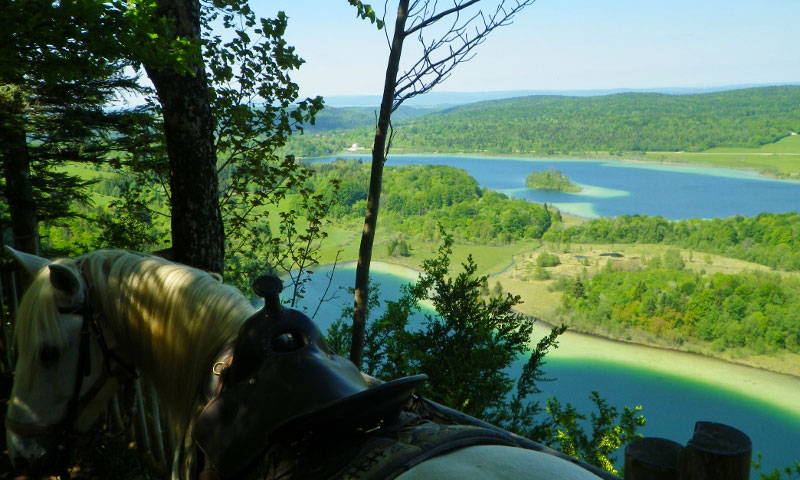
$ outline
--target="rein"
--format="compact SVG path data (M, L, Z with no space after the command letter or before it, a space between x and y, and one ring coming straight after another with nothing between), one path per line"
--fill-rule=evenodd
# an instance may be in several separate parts
M5 418L6 429L20 435L29 436L58 436L61 441L58 447L60 451L66 451L69 443L76 437L86 434L99 411L112 396L123 386L135 380L138 376L135 370L125 362L111 349L93 312L91 299L89 293L88 280L81 269L81 275L86 286L83 301L78 307L58 307L59 312L63 314L79 314L82 318L78 358L73 393L67 407L67 413L60 422L53 424L22 423ZM86 377L91 376L91 355L90 342L93 333L97 340L103 356L103 372L84 397L80 395Z

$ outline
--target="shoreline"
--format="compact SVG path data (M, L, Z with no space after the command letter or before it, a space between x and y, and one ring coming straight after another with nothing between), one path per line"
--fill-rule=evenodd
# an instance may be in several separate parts
M567 330L561 338L559 348L550 353L551 358L570 360L578 359L599 361L626 366L671 376L679 377L725 389L764 402L800 418L800 405L796 400L800 394L800 377L763 368L705 355L699 353L629 342L573 330ZM536 325L543 329L539 334L546 334L549 330L550 324L543 320L538 320ZM595 349L599 346L606 346L610 348Z
M795 400L800 397L800 376L793 375L726 359L662 346L637 343L603 336L596 334L569 329L559 338L559 347L549 354L551 359L577 359L601 361L688 379L716 386L753 398L800 417L800 405ZM373 261L370 270L394 275L411 281L415 280L420 272L407 266L381 261ZM547 334L554 325L538 317L530 344L533 348L539 338ZM343 262L336 266L352 266L356 262Z
M667 346L649 343L640 343L575 329L569 325L567 332L579 336L588 337L623 346L631 346L659 350L669 354L670 353L682 354L701 359L707 359L725 363L732 366L743 367L781 376L794 380L800 381L800 375L796 375L789 373L773 370L760 365L736 361L728 358L722 358L704 354L696 351L684 350ZM537 317L536 322L551 330L555 325L546 320Z
M674 347L648 343L640 343L575 329L570 326L566 332L569 333L621 345L629 345L658 350L671 353L684 354L726 363L732 365L755 369L763 372L767 372L793 379L800 380L800 375L796 375L769 369L762 366L704 354L699 352L679 349ZM370 271L378 271L398 276L413 282L421 272L405 265L382 261L373 261ZM537 324L545 326L548 330L556 326L547 320L535 316ZM338 264L337 267L355 265L356 261L349 261ZM489 276L492 278L504 272L499 272ZM529 314L515 309L519 313L526 315ZM514 262L508 267L512 267Z
M766 171L745 167L712 165L708 163L687 161L674 158L670 159L648 160L642 156L651 153L664 153L662 152L643 152L640 157L632 156L621 156L604 153L570 153L554 155L540 154L528 154L500 153L496 154L481 152L435 152L413 151L397 151L392 155L399 156L460 156L476 158L520 160L524 161L539 160L589 161L630 163L644 165L653 165L693 167L715 169L725 169L750 173L767 179L793 182L798 183L800 179L783 177ZM357 151L343 151L329 155L316 157L298 157L302 160L311 161L317 159L351 155L369 155L371 151L364 149Z

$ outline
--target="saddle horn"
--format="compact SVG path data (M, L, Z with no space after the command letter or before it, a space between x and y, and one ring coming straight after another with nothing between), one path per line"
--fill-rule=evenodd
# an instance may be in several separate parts
M279 296L283 289L283 285L281 281L277 276L271 275L264 275L257 277L253 284L253 291L265 300L264 308L273 318L277 319L282 308Z

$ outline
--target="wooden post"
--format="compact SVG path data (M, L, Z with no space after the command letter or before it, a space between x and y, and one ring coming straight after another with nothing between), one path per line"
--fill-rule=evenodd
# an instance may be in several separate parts
M625 457L624 476L625 480L676 480L678 476L677 468L678 464L678 455L683 446L674 441L655 437L649 437L632 440L625 449Z
M750 438L742 432L730 426L711 422L701 421L696 423L694 434L685 447L678 455L678 480L749 480L751 465L752 444Z

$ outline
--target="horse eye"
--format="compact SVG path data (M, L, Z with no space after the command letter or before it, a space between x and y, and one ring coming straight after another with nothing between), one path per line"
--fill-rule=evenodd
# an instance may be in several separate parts
M60 351L57 347L50 345L45 345L41 347L39 354L39 360L43 367L48 368L52 367L58 362L60 355Z

